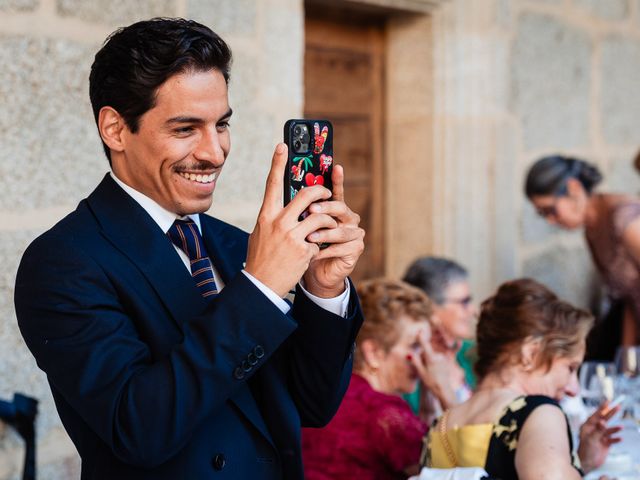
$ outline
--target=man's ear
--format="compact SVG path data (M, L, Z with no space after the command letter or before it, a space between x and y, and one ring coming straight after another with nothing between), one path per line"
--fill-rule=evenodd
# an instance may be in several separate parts
M371 339L366 339L361 343L360 347L365 363L371 370L375 371L379 369L382 364L384 357L384 349L375 340Z
M524 342L521 348L521 363L525 371L531 372L537 367L538 363L541 345L541 339L533 337L528 337Z
M123 133L124 129L127 128L123 118L116 110L109 106L101 107L98 118L98 130L103 141L112 151L121 152L124 150Z

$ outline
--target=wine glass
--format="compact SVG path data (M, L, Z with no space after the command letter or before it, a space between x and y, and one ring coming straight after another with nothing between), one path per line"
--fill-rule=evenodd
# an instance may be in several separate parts
M634 378L640 375L640 346L622 346L618 348L615 359L617 373L628 378Z
M579 374L580 392L583 401L587 407L595 409L605 400L611 401L614 395L616 372L616 365L612 362L605 362L587 361L582 364Z

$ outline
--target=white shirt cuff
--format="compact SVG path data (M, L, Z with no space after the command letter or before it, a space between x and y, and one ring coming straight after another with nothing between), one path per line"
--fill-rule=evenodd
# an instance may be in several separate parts
M248 279L277 307L280 309L283 314L287 314L291 308L290 304L283 299L279 297L276 293L253 276L244 270L242 270L242 273L247 276Z
M346 317L350 298L350 288L347 279L345 279L345 291L337 297L329 298L323 298L315 296L306 290L302 278L299 284L302 290L307 296L312 301L317 305L326 310L342 317Z

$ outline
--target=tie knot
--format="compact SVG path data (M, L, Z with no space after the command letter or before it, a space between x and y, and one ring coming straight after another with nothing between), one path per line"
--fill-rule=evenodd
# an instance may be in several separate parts
M185 252L191 261L197 260L207 256L204 246L203 241L197 226L192 220L182 220L176 219L175 221L167 233L173 244Z

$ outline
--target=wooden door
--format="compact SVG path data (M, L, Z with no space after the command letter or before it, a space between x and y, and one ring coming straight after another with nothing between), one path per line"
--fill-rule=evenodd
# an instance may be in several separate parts
M322 118L330 120L334 127L334 154L335 162L344 166L345 174L345 195L348 205L361 216L361 226L366 230L365 250L353 275L355 280L384 274L383 185L383 129L383 25L381 21L356 15L348 16L338 10L334 14L323 7L307 4L305 27L305 104L304 113L306 118Z

